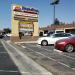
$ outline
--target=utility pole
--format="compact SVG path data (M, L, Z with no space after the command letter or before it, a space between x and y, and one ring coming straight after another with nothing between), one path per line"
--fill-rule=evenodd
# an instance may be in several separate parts
M59 0L53 0L52 3L49 4L53 5L54 8L53 9L54 14L53 17L53 24L55 24L55 17L56 15L55 14L56 10L55 12L56 9L55 8L58 3L59 5Z

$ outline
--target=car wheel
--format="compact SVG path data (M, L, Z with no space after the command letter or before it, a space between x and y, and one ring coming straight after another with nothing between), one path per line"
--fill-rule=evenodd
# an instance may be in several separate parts
M66 51L70 53L71 52L73 52L74 48L72 44L67 44L65 48Z
M44 39L41 43L42 46L47 46L48 44L49 43L45 40Z

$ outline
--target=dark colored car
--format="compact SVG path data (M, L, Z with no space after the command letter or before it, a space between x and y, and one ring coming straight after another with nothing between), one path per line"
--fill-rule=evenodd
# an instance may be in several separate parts
M71 37L63 39L56 41L55 45L55 49L61 50L62 51L73 52L75 49L75 36L74 36L72 37Z
M1 39L4 37L1 33L0 36Z

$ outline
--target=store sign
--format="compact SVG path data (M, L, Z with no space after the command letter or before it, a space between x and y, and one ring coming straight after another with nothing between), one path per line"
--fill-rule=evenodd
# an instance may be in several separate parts
M33 25L32 22L22 22L24 21L20 22L20 28L31 29L33 29Z
M15 11L21 11L22 10L22 6L17 5L15 6L14 4L13 9Z
M30 8L22 7L22 10L26 12L38 14L38 10L34 9L35 8Z
M20 16L31 17L38 17L38 15L36 14L32 14L21 12L14 12L14 15Z
M25 32L32 31L34 30L32 29L30 29L20 28L20 31L24 32L23 31Z
M14 5L13 7L13 11L17 11L29 13L36 14L38 14L39 11L37 9L25 7L18 5Z
M14 19L16 20L29 21L35 21L33 22L38 21L38 10L37 10L33 8L29 8L18 5L14 5L13 7L13 11Z
M21 16L14 16L14 20L24 21L29 22L27 21L32 22L37 22L38 20L38 18L29 17L31 18L27 17Z
M21 23L20 28L32 29L33 29L33 25L29 24L22 24Z

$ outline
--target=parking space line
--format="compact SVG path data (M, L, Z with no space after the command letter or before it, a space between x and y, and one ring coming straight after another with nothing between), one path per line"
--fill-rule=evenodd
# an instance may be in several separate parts
M62 56L64 56L71 59L75 60L75 58L72 57L67 55L64 55L63 51L57 50L55 49L53 50L62 54Z
M0 72L4 72L15 73L19 73L19 71L7 70L0 70ZM24 73L28 73L30 72L26 72L22 71L21 73L23 74Z
M7 52L0 52L0 54L7 54Z
M0 70L0 72L11 72L16 73L14 72L19 72L19 71L7 70Z
M56 49L55 49L53 50L59 53L60 53L64 52Z
M43 49L49 52L51 52L51 51L45 48L43 48L39 45L36 45L35 47ZM30 47L34 47L34 45L28 44Z
M72 56L65 55L64 56L63 51L58 50L54 49L54 51L58 52L59 54L63 54L61 55L71 59L75 60L75 58L71 57ZM49 52L51 52L51 51L45 48L43 48L39 45L36 45L35 47L39 48L40 48ZM34 46L34 45L28 44L30 47L34 47Z
M64 55L64 54L62 55L71 59L75 60L75 58L71 57L72 56Z
M75 68L71 68L74 70L75 70Z
M26 48L26 46L21 45L22 48Z
M27 49L32 50L32 51L37 53L45 57L46 57L51 60L55 61L60 64L67 67L73 69L71 70L75 70L75 68L72 68L68 65L59 61L57 61L57 60L47 56L42 53L35 51L32 49L28 47L27 48ZM52 52L48 50L48 49L40 47L42 46L37 46L37 48L40 48L49 52ZM61 54L62 53L62 56L69 57L67 58L75 59L75 58L71 58L73 57L63 55L63 53L60 51L59 54ZM34 47L34 45L28 44L26 44L31 46L29 47Z
M59 54L63 54L61 55L71 59L75 60L75 58L71 57L72 56L65 55L64 56L63 51L58 50L54 49L54 51L58 52ZM49 52L51 52L51 51L45 48L39 47L37 48L41 48Z
M12 73L20 73L19 71L7 70L0 70L0 72ZM40 73L35 73L37 72L32 73L23 71L21 73L24 74L31 74L40 75ZM49 75L49 73L47 72L43 72L42 75ZM50 75L52 75L51 73Z
M72 69L70 66L58 61L54 59L43 54L39 52L35 51L30 48L27 47L27 49L31 50L45 57L46 57L51 60L55 61L60 64L67 67ZM73 68L73 70L74 70L74 69Z
M27 44L28 45L31 47L36 47L38 45Z
M19 71L9 70L0 70L0 72L4 72L13 73L20 73ZM28 72L21 71L23 72L21 72L22 74L25 73L30 73Z
M41 72L41 75L53 75L53 74L44 68L42 67L31 59L29 57L25 56L25 54L12 45L8 43L8 45L16 50L16 52L17 52L23 57L30 62L27 63L34 63L31 65L35 67ZM40 73L33 72L33 73L21 71L21 73L27 73L37 75L39 75ZM4 46L6 45L2 42ZM9 50L6 48L5 46L6 50ZM11 52L11 54L12 54L12 53Z

